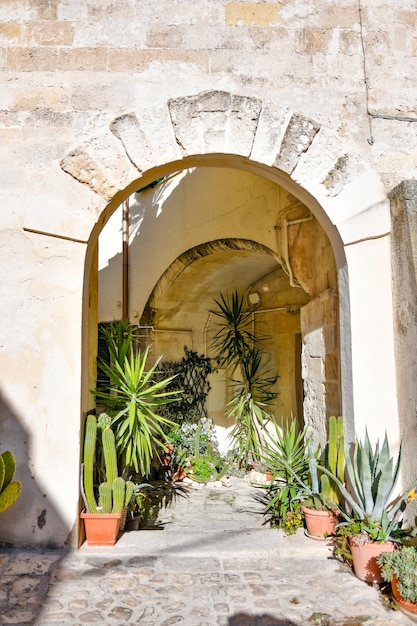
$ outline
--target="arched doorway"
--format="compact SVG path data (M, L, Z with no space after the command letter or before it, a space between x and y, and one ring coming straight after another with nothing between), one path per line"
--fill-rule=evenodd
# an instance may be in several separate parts
M137 191L129 200L131 222L129 254L130 273L129 318L145 327L156 357L162 354L165 360L182 360L184 346L210 357L210 312L218 295L236 290L257 307L253 314L253 329L266 335L271 366L279 377L274 415L277 420L285 419L292 413L312 425L318 439L325 437L327 417L341 412L341 394L337 268L329 238L307 205L275 181L246 169L218 167L214 158L212 166L188 168L157 179L150 185ZM120 318L122 259L120 231L122 217L120 208L103 230L99 240L99 322ZM227 391L221 372L212 382L213 391L209 399L209 412L219 426L225 427Z

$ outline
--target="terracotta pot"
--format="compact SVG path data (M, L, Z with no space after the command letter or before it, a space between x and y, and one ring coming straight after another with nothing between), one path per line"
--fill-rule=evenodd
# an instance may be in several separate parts
M384 582L381 573L380 567L377 561L377 557L383 552L393 552L396 545L392 542L366 542L359 545L355 543L354 538L350 537L349 542L353 560L353 569L355 574L359 579L369 583L380 583Z
M338 522L338 513L332 511L311 509L307 507L302 507L302 510L305 517L307 531L306 535L313 539L320 540L326 540L327 536L334 534L337 522Z
M94 514L86 513L84 509L80 514L80 516L84 521L87 541L88 545L97 546L111 546L115 544L117 539L122 513L108 514Z
M417 603L404 599L401 595L398 588L398 582L396 577L394 574L391 584L393 594L396 604L402 609L413 614L417 614Z

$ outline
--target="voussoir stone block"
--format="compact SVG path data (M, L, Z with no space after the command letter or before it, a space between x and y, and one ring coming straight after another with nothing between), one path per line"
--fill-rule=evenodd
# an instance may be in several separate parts
M320 129L320 125L314 121L301 115L294 113L291 118L286 129L279 151L275 159L274 166L282 170L291 175L298 163L302 155L307 152Z
M121 144L114 135L108 133L93 138L71 151L62 159L61 164L62 169L78 181L87 185L107 201L111 201L117 192L125 188L140 176L137 168L133 166Z
M112 132L121 142L129 158L136 168L141 172L146 168L146 166L152 163L152 149L145 135L140 126L140 122L134 113L128 113L118 117L111 123L110 128Z
M133 112L124 114L114 119L110 126L112 132L122 144L127 155L135 167L141 172L163 164L181 159L182 155L175 138L167 106L141 111L140 118Z
M253 145L262 104L260 100L220 91L208 91L197 95L168 100L168 105L176 140L181 150L184 155L215 153L219 152L249 156Z

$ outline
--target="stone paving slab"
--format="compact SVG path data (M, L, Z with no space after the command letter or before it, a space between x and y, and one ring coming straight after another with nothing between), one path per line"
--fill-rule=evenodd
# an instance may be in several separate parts
M217 496L208 499L210 512L207 516L207 502L200 491L190 494L188 501L161 512L160 520L163 530L144 530L124 534L113 548L83 547L78 551L66 553L0 548L0 624L55 626L99 624L108 625L138 624L146 626L305 626L410 626L416 622L402 613L391 609L388 598L377 589L358 580L345 565L333 559L330 545L308 539L302 531L291 537L262 525L262 519L254 508L243 524L233 505L249 510L253 503L249 486L236 484L239 498ZM236 528L224 530L224 520L231 516ZM192 515L185 524L184 510L175 510L176 506L185 506ZM175 516L180 516L184 524L179 527L172 523Z

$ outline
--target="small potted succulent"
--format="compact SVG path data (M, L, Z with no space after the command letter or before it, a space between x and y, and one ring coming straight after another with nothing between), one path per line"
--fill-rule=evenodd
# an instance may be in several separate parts
M404 545L392 552L382 553L378 558L378 563L381 569L381 573L384 580L391 583L393 595L396 603L401 608L412 613L417 614L417 547Z

